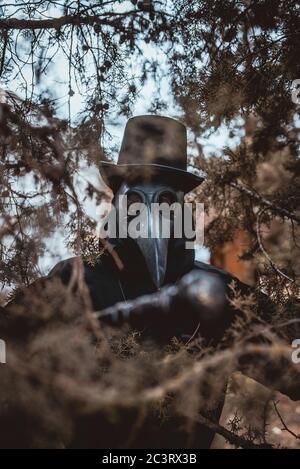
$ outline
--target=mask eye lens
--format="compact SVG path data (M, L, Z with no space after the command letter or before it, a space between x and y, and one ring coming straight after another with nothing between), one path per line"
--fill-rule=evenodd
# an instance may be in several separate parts
M158 201L159 204L165 203L169 205L171 205L177 201L177 198L175 194L171 192L165 191L166 192L162 192L159 196Z
M130 207L135 203L142 203L142 198L137 192L131 191L126 194L127 196L127 207L128 215L136 215L135 210L131 209L130 211Z

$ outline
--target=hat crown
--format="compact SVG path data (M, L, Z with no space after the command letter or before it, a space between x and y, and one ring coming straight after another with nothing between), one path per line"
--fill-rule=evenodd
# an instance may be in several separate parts
M158 164L163 166L185 170L187 169L187 136L186 127L178 121L172 118L161 116L143 115L130 118L126 125L118 160L118 164Z
M172 118L154 115L143 115L131 118L127 122L117 164L105 161L100 163L104 179L114 192L116 193L123 181L134 181L141 180L145 181L156 180L167 183L176 189L188 192L198 185L203 181L203 177L187 172L187 134L186 127L178 121Z

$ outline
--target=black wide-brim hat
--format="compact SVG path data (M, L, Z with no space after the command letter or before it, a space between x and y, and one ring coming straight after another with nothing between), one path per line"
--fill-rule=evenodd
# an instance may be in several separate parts
M202 177L187 171L187 136L186 127L180 122L172 118L153 115L144 115L131 118L127 122L117 164L104 161L100 163L101 174L114 193L116 193L123 181L132 181L141 180L145 181L156 180L160 182L169 184L176 189L187 193L202 183L204 177Z

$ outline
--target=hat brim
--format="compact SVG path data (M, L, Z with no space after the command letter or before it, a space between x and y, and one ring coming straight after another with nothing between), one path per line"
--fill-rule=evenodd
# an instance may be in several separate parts
M139 180L148 181L157 180L160 182L165 182L171 185L178 190L182 190L184 193L188 193L203 182L204 178L184 170L167 166L156 164L116 164L108 162L100 162L100 168L101 174L106 182L115 194L124 180L125 181L132 181Z

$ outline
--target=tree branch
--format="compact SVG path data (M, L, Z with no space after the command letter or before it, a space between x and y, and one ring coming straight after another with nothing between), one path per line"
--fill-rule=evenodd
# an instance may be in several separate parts
M38 29L58 29L66 25L83 25L81 24L90 25L103 25L115 27L120 27L120 18L128 16L137 15L141 12L134 10L133 11L129 11L123 14L119 14L111 12L106 13L106 18L100 15L89 15L85 16L75 15L66 15L58 18L44 19L33 20L13 18L5 19L0 19L0 30L7 30L11 29L20 30L29 29L33 30Z
M257 238L260 249L261 250L263 254L269 262L273 269L281 276L287 280L291 282L295 282L295 280L290 277L280 270L276 265L266 250L263 244L261 236L260 221L262 215L267 208L268 207L264 207L259 213L257 219L257 224L256 228Z
M254 191L244 186L240 183L236 182L230 182L230 185L239 191L247 195L252 199L253 199L261 205L262 205L269 208L270 209L274 212L284 217L286 217L297 222L299 225L300 223L300 217L284 208L278 206Z
M278 402L273 401L274 408L277 415L281 422L281 423L283 426L282 430L286 431L294 437L294 438L299 439L300 439L300 435L295 433L291 430L289 428L284 421L283 418L280 413L277 407Z
M214 422L207 418L201 415L198 415L196 420L201 424L218 434L224 437L229 443L241 448L248 449L271 449L274 447L270 444L266 443L260 444L256 444L249 440L230 431L224 427L219 424Z

